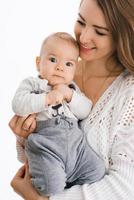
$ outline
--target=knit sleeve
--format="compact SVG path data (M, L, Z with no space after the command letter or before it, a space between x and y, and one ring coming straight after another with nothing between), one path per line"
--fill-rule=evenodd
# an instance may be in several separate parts
M20 83L19 87L16 92L12 101L12 108L15 114L22 116L25 116L33 113L37 113L45 110L45 99L46 95L45 92L41 93L37 93L36 90L37 85L35 79L31 77L25 79Z
M25 163L27 159L26 158L25 151L24 142L25 144L25 139L21 137L16 135L16 146L17 154L17 158L21 163Z
M77 119L81 120L86 118L86 116L87 118L92 108L92 104L91 100L84 95L84 93L82 93L77 85L73 82L74 86L75 86L75 90L73 90L73 93L71 101L68 104L68 106L71 111L77 118Z
M118 113L118 118L117 118L112 131L114 131L114 137L109 154L109 167L108 172L103 179L90 185L86 184L82 186L75 186L69 189L58 195L50 197L50 200L112 200L110 199L117 200L130 200L134 199L134 188L133 190L134 184L134 94L128 92L125 98L124 98L120 113Z
M80 119L80 120L84 119L88 116L90 112L92 107L92 103L84 94L76 92L77 91L73 91L72 99L71 102L68 103L68 106L73 114L78 118L76 119Z

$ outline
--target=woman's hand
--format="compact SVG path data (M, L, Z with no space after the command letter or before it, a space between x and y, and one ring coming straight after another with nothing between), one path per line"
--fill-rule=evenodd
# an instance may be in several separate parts
M36 127L36 114L32 114L26 117L22 117L15 115L13 117L10 121L9 124L9 126L16 135L20 136L25 138L28 137L29 134L33 132Z
M30 180L30 176L28 170L28 164L26 164L20 168L14 177L11 182L11 185L15 192L25 199L26 200L49 200L49 198L48 197L44 197L40 196L32 185Z

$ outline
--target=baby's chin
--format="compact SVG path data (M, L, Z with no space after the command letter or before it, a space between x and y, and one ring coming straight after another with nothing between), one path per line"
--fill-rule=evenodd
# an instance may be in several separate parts
M54 86L60 84L67 84L67 83L64 78L54 78L56 77L52 78L51 80L48 80L48 84L52 86Z

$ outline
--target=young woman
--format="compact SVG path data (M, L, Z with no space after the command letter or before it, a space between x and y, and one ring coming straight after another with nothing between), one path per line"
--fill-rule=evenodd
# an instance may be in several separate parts
M80 47L80 55L81 59L76 75L75 80L80 88L92 101L94 106L89 116L80 124L87 135L87 140L92 147L104 160L107 172L103 179L90 185L86 184L82 186L77 185L65 190L63 193L48 198L40 196L31 185L29 176L27 166L23 166L17 173L13 179L11 184L15 191L21 195L27 200L79 200L106 200L111 199L118 200L122 199L126 200L130 200L134 198L133 186L134 184L134 103L134 0L82 0L80 6L77 21L75 27L75 35ZM22 136L25 131L32 132L36 125L35 116L32 115L27 118L21 118L17 116L13 117L9 124L14 133Z

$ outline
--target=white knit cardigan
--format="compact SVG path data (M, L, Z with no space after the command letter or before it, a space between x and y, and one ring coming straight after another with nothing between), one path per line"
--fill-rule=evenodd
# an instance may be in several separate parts
M64 190L63 193L50 197L50 200L134 200L134 77L126 71L119 75L116 79L111 85L105 92L93 108L90 114L87 119L82 122L82 127L85 132L87 136L87 140L92 147L104 160L107 170L107 172L103 179L98 182L91 184L92 185L85 184L82 186L74 186L69 189ZM79 102L77 102L79 107Z

